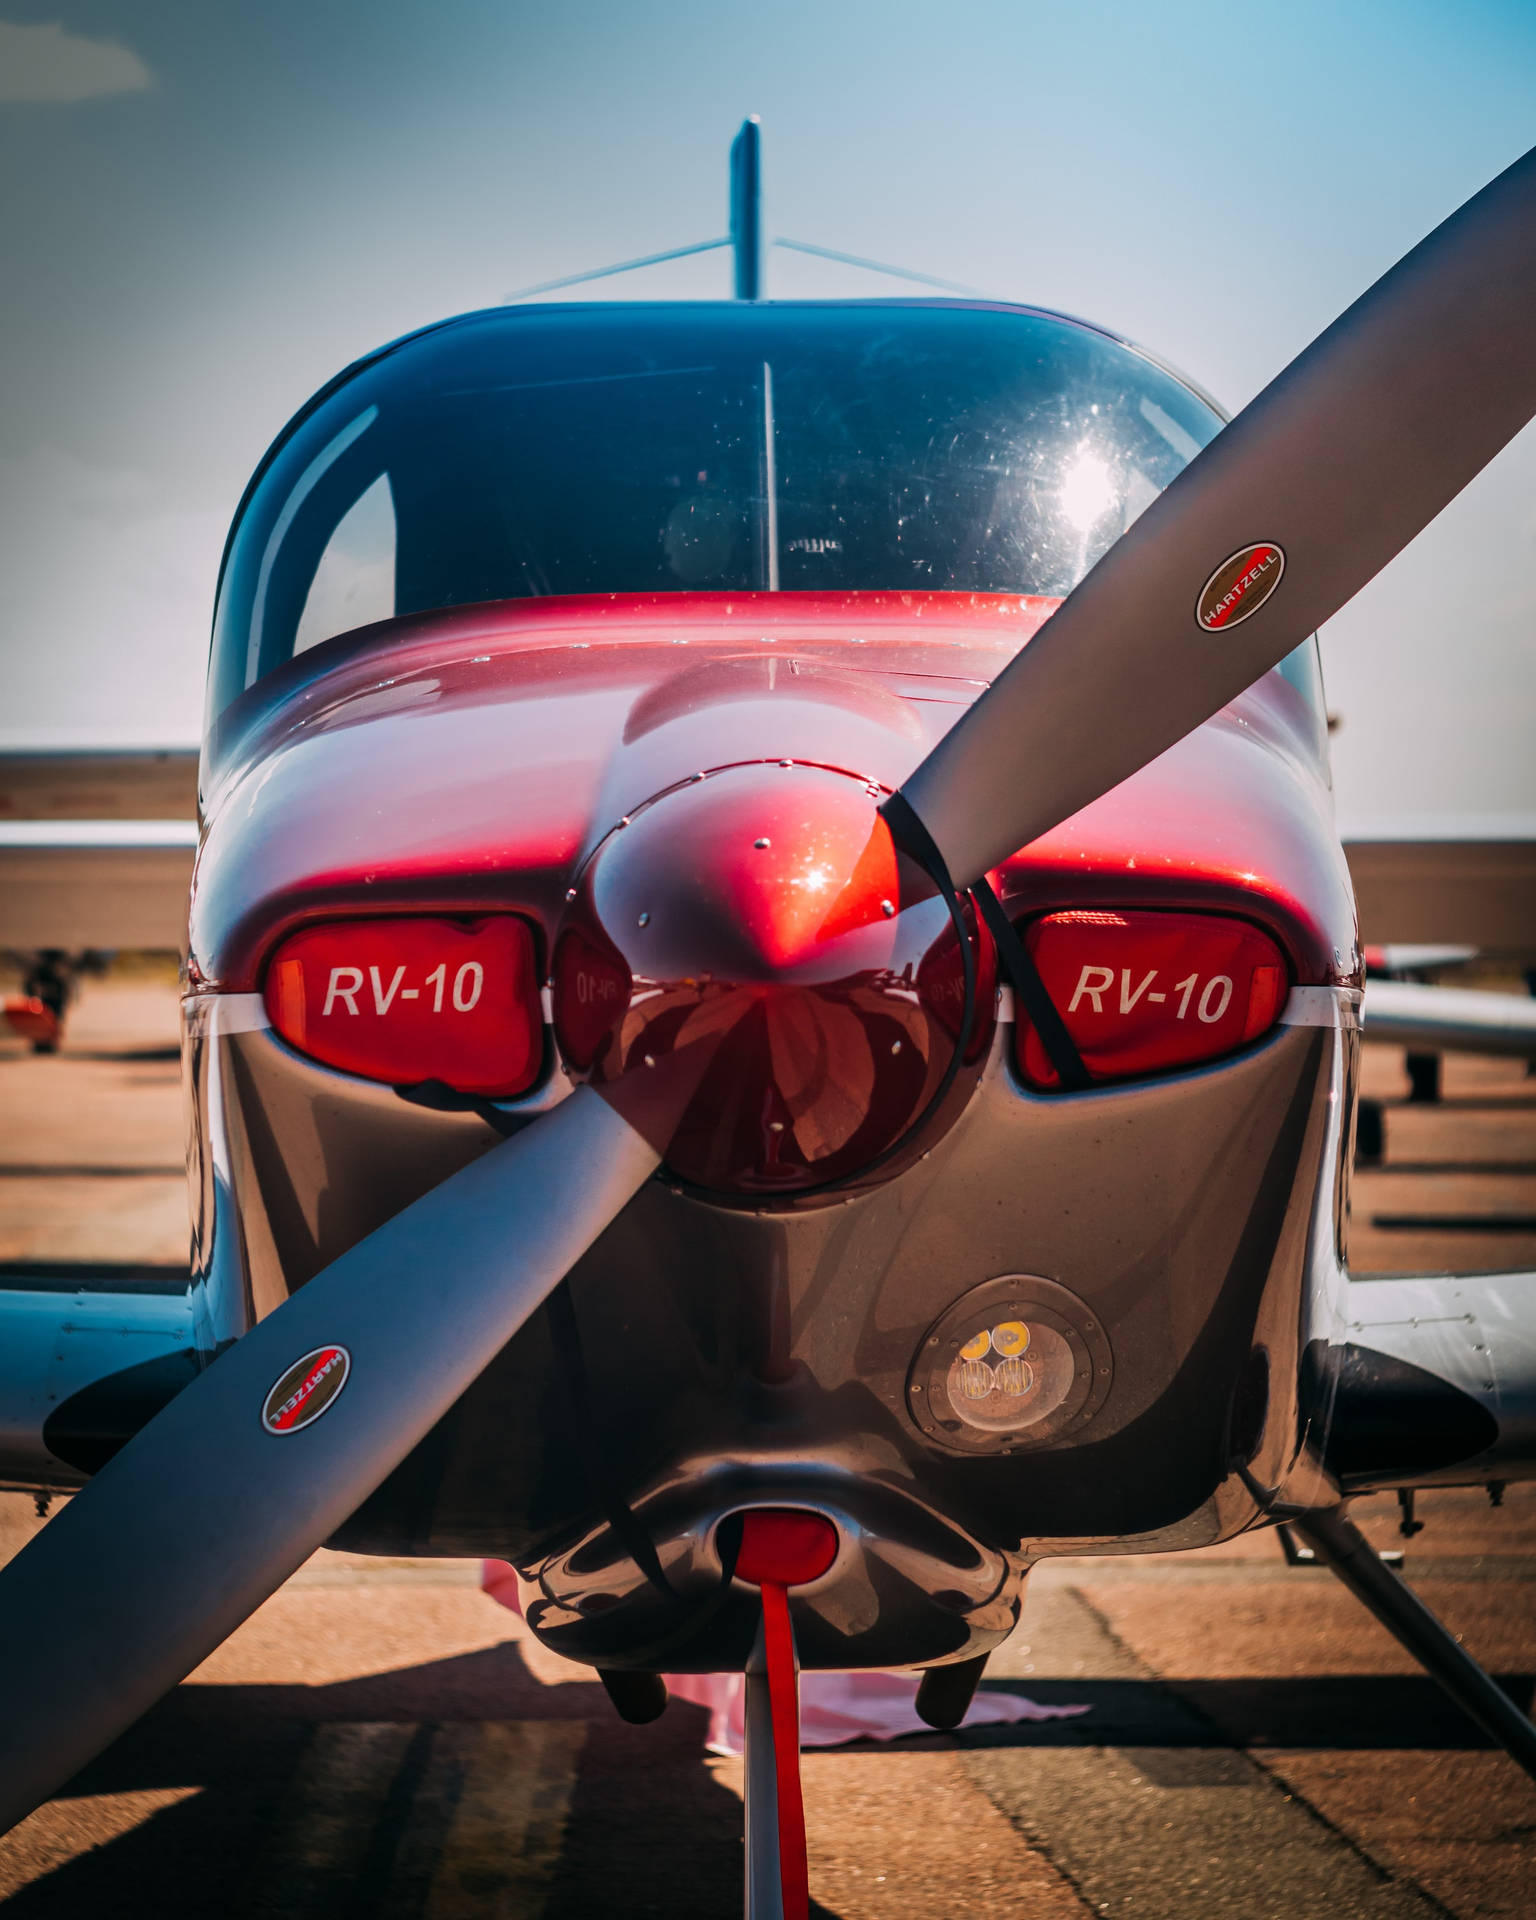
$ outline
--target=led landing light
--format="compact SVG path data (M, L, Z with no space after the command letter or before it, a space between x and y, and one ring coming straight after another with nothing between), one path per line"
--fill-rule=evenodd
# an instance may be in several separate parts
M930 1328L914 1358L908 1382L908 1405L920 1429L939 1444L962 1451L996 1453L1051 1444L1090 1420L1104 1402L1112 1380L1111 1350L1095 1314L1068 1289L1038 1276L1010 1275L987 1282L964 1295Z

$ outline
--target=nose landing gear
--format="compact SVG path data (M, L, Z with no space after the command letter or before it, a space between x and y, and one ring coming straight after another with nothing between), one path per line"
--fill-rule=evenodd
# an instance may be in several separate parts
M745 1708L746 1920L808 1920L809 1899L805 1828L799 1768L799 1711L797 1669L787 1591L820 1578L834 1563L839 1545L836 1529L824 1516L797 1509L758 1509L744 1514L742 1542L736 1565L736 1576L760 1586L763 1600L763 1631L746 1675Z

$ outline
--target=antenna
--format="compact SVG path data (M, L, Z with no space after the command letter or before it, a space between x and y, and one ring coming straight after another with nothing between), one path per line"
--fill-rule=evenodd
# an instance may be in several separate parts
M741 301L757 301L765 297L767 253L772 246L827 259L875 273L978 297L987 297L974 288L879 261L788 238L765 239L762 219L761 135L759 116L745 118L730 148L729 236L688 245L524 287L506 296L503 304L704 252L731 248L734 266L734 297Z
M773 246L831 260L868 271L982 299L989 297L981 290L968 285L821 246L785 238L777 238L772 241Z
M737 300L755 301L762 297L765 281L766 252L762 228L761 157L760 120L755 114L743 122L730 150L730 238L734 256L734 293Z

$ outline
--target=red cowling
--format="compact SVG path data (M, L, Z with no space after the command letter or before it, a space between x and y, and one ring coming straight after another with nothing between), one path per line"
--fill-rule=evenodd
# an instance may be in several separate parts
M567 1062L605 1088L681 1178L710 1190L762 1194L796 1192L856 1175L908 1137L942 1086L955 1057L963 1007L961 947L948 906L899 859L877 807L883 789L827 767L772 762L726 767L665 792L611 832L589 862L554 948L555 1034ZM991 943L982 943L974 1020L963 1066L978 1069L994 1017Z

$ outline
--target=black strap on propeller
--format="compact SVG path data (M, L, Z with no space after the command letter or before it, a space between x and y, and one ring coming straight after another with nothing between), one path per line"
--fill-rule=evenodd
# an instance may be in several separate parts
M1033 961L984 875L969 889L998 949L999 960L1020 1005L1034 1026L1064 1090L1082 1091L1094 1083ZM897 846L918 864L949 901L957 897L944 857L916 811L898 790L879 808ZM969 1032L961 1040L961 1050L968 1042Z
M393 1089L397 1096L411 1104L436 1112L475 1114L503 1138L511 1138L529 1124L530 1116L524 1113L506 1112L484 1097L455 1089L440 1079L429 1079L418 1083L397 1085Z
M1016 999L1034 1027L1065 1091L1082 1091L1095 1084L1033 960L986 878L981 876L970 889L994 939L1001 964L1014 991Z

